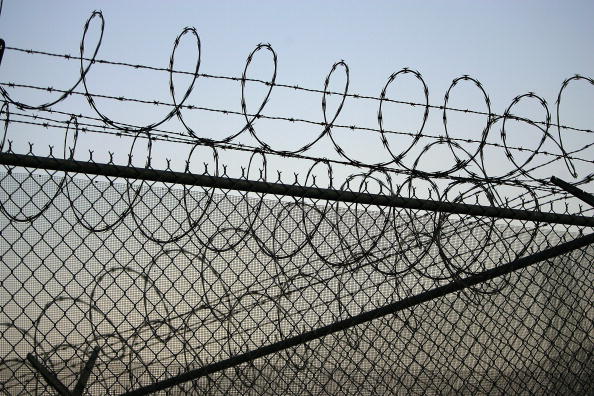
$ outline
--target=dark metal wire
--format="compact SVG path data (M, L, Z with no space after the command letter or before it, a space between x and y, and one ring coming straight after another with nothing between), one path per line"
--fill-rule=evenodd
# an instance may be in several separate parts
M102 59L83 58L67 54L60 54L44 51L7 46L5 49L23 53L42 55L61 58L69 60L82 60L94 63L129 67L135 69L141 69L166 72L176 74L189 75L193 76L197 74L192 72L132 63L113 61ZM272 86L300 91L330 95L338 95L343 96L343 93L303 87L293 84L271 83L271 82L258 79L227 76L202 73L198 73L197 77L228 80L239 82L243 81L260 83L268 86ZM348 93L344 96L355 99L363 99L394 103L412 106L418 106L425 107L427 104L415 102L396 100L384 97L380 97L352 93ZM469 114L492 116L503 119L503 115L492 113L487 113L470 109L451 107L440 105L427 105L433 109L454 111ZM592 79L580 75L576 75L565 80L562 84L562 88L560 94L572 81L583 80L592 83ZM581 132L594 133L592 129L580 128L561 124L550 124L554 127ZM544 125L545 123L541 121L535 121L522 117L509 114L508 118L523 121L530 121ZM390 76L388 83L392 82L399 73L414 72L408 68L404 68ZM421 75L415 71L416 74Z

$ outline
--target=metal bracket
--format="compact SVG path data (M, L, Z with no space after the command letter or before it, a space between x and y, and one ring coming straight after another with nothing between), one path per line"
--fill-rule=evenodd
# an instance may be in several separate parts
M42 363L31 353L27 354L27 359L36 370L43 376L50 386L52 386L61 396L80 396L82 395L87 384L88 380L99 354L99 347L95 347L89 359L81 371L79 379L73 391L71 391L58 379L56 374L49 369Z
M561 188L570 194L581 200L594 208L594 196L578 188L573 185L558 178L554 176L550 178L550 182Z

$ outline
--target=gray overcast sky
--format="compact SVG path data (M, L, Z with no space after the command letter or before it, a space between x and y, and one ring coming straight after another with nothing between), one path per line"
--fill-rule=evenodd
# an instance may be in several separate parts
M563 80L577 73L594 77L594 53L590 47L594 31L594 3L590 1L323 1L221 1L213 2L169 1L5 1L0 21L0 36L11 46L77 55L84 23L94 9L102 10L107 25L98 58L167 67L173 41L185 26L195 26L202 42L202 73L241 76L247 55L260 43L270 43L278 54L278 81L320 89L332 65L343 58L350 68L350 92L378 96L391 73L408 66L420 72L429 88L431 103L440 105L452 80L466 73L482 82L492 102L492 112L502 114L515 96L532 91L547 100L553 121L556 116L555 99ZM96 65L89 75L89 89L94 92L168 101L168 75ZM77 80L77 63L7 51L3 59L1 80L65 88ZM322 121L320 94L306 94L276 88L264 113ZM319 128L258 120L258 133L276 149L296 149L319 134ZM594 124L594 87L579 83L569 88L560 123L591 129ZM240 109L240 85L200 79L188 103L219 108ZM355 158L370 163L387 157L376 135L336 130L336 140ZM113 119L140 125L158 120L167 111L126 103L115 106L107 101L99 105ZM348 100L337 122L377 128L377 102ZM204 136L220 138L241 127L241 119L220 119L212 115L193 113L187 119ZM412 131L418 127L422 109L398 106L386 107L385 121L387 129ZM448 115L452 136L479 138L485 118ZM486 110L479 91L469 84L455 89L449 104L464 108ZM422 101L420 85L410 78L388 92L393 99ZM541 136L525 126L510 127L509 143L532 148ZM186 36L176 56L176 67L190 71L195 58L194 45ZM261 51L250 70L251 76L267 79L271 71L270 55ZM98 152L119 150L118 143L86 136L78 147L92 147ZM544 109L527 100L512 112L544 121ZM442 113L432 109L425 132L443 135ZM54 96L27 90L13 90L14 96L37 104ZM87 104L70 98L58 108L93 115ZM570 149L592 142L592 134L573 134L565 140ZM324 138L312 151L312 155L336 157L329 140ZM264 91L254 86L247 108L253 111ZM178 148L163 146L157 150L165 157L188 157L177 153ZM495 174L505 159L500 151L490 159ZM493 127L489 138L499 142L501 124ZM561 165L543 171L569 177ZM452 162L445 148L432 157ZM433 171L448 166L436 160L426 168ZM343 77L336 72L332 87L340 89ZM88 46L94 42L98 24L93 24ZM221 162L231 163L237 158L222 156ZM254 145L254 141L243 137L237 140ZM188 81L176 76L180 88ZM554 151L554 145L547 143L543 148ZM407 144L394 138L393 145ZM290 164L277 167L292 170ZM585 158L594 153L582 152Z

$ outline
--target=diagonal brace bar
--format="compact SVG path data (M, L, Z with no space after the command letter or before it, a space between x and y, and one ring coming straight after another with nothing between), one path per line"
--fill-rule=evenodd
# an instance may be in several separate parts
M205 366L129 392L121 396L129 396L143 395L159 391L181 383L197 379L204 376L251 361L255 359L287 349L313 340L402 310L464 289L552 258L584 247L594 243L594 233L558 245L466 278L461 281L454 281L448 284L352 317L260 348L217 362Z

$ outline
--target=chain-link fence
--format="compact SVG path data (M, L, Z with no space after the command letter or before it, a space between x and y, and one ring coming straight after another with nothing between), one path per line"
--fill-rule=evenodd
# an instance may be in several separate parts
M577 75L564 79L553 103L531 92L515 96L507 108L497 111L480 80L467 75L456 77L436 103L421 73L407 67L391 73L378 96L350 91L350 67L343 61L333 63L320 88L277 81L278 57L271 44L258 44L235 75L202 72L202 43L197 29L187 27L175 38L167 66L147 65L98 56L106 26L102 12L94 11L84 24L78 52L74 54L16 46L0 37L0 62L6 75L0 83L0 275L0 394L135 395L144 393L214 395L594 394L594 270L594 200L590 194L594 179L592 130L565 116L573 106L570 87L594 85L593 78ZM93 73L106 69L114 82L138 75L146 92L136 97L117 90ZM27 74L32 58L66 65L45 84ZM151 82L165 77L168 93L158 92ZM14 66L25 81L11 81ZM200 81L204 101L194 89ZM214 97L229 93L229 103ZM77 70L66 83L67 70ZM273 97L281 107L269 107Z
M163 394L242 395L312 394L316 395L447 394L589 394L593 393L594 249L589 231L594 223L591 217L506 207L470 205L458 199L420 200L368 173L349 185L351 191L156 170L1 153L0 216L1 385L6 394L52 394L56 390L43 375L44 370L72 391L96 347L98 355L83 393L98 395L162 389ZM489 197L491 188L476 184L465 188ZM369 194L374 182L383 194Z

